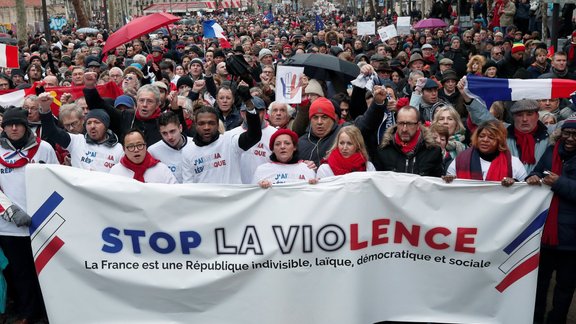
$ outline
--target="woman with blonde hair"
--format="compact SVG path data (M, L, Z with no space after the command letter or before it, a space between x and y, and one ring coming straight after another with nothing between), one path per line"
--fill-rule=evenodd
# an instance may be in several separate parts
M527 175L526 171L521 161L516 157L511 155L506 141L507 135L507 131L502 122L496 120L493 120L482 123L473 134L471 140L471 147L458 155L448 168L447 175L444 180L450 183L454 178L487 181L499 181L502 185L507 187L512 185L515 181L523 181Z
M339 131L335 141L332 146L327 152L327 154L317 172L317 177L321 178L346 174L351 172L376 171L375 167L370 161L362 135L359 129L354 125L342 127Z
M433 124L439 124L448 128L449 134L449 138L446 146L446 150L453 159L461 152L464 151L468 146L464 144L466 137L466 130L459 114L453 106L444 103L438 106L435 110L433 120Z
M482 55L475 55L470 58L470 59L467 65L467 75L483 76L483 67L486 63L486 58Z

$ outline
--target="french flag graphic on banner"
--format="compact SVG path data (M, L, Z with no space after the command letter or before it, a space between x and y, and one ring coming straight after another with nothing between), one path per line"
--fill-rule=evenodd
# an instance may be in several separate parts
M543 99L570 98L571 94L576 91L576 81L565 79L531 79L527 80L517 79L506 79L492 78L473 76L466 76L467 84L466 89L469 96L483 100L489 108L494 101L515 101L525 99Z
M58 230L65 224L65 219L55 211L64 199L59 193L53 192L51 196L44 202L32 216L32 221L29 228L34 259L37 274L40 274L44 268L52 258L63 246L64 242L58 235Z
M539 251L541 239L541 233L545 223L548 212L547 208L539 214L531 223L504 248L503 252L507 254L508 258L497 268L506 276L494 287L501 293L516 282L538 268L539 260Z
M19 56L18 47L16 46L12 46L4 44L0 44L0 67L13 68L19 68Z
M218 38L219 41L222 48L231 48L231 45L223 34L224 32L223 28L216 22L213 20L208 20L203 22L203 27L204 37L207 38Z

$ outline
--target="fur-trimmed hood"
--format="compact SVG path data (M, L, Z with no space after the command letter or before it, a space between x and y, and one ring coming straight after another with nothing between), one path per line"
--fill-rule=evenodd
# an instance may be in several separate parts
M421 138L417 146L424 144L426 148L434 147L438 146L435 141L431 133L427 127L420 125L421 134ZM396 146L394 139L398 124L393 126L387 129L381 141L380 148L383 148L387 146L392 145Z

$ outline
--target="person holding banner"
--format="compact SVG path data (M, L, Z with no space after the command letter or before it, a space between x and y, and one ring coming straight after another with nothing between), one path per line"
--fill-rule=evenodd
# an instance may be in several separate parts
M548 128L539 119L539 104L534 100L520 100L513 104L509 111L512 115L513 121L511 125L506 124L507 130L507 136L506 140L511 154L519 158L524 165L526 172L530 173L548 146ZM458 87L464 99L472 123L477 125L485 121L496 119L479 99L473 99L465 92L466 76L458 82Z
M274 151L270 156L270 162L260 165L255 171L252 180L252 184L257 184L263 189L269 188L274 184L287 183L303 181L307 181L311 184L317 183L315 171L306 166L308 165L298 159L298 135L293 131L286 129L279 129L271 136L269 146Z
M422 125L418 109L412 106L406 106L397 111L396 124L387 130L375 155L374 164L377 171L389 171L416 174L424 176L432 176L439 177L443 174L441 148L437 145L428 129Z
M3 131L0 135L0 186L5 195L26 214L27 200L25 178L25 168L28 163L39 163L58 164L55 152L47 142L41 140L28 126L28 112L20 108L13 108L6 111L2 123ZM29 323L22 320L28 321L45 315L44 305L35 268L28 227L24 224L17 223L0 219L0 245L9 261L10 286L15 294L15 310L21 323Z
M475 180L492 181L499 181L502 185L507 187L512 185L516 181L523 181L526 177L526 171L521 161L516 157L511 155L506 140L507 130L500 121L494 120L482 123L473 134L471 140L471 147L456 156L448 168L446 176L442 178L447 182L451 182L454 178Z
M238 89L238 93L247 107L246 118L247 130L239 135L231 132L225 132L222 136L218 131L219 120L217 111L213 107L205 106L198 108L195 112L194 124L197 135L193 137L193 145L186 146L183 154L182 174L184 183L213 183L236 184L242 183L240 168L240 160L243 152L248 150L260 141L262 134L261 121L255 108L248 87L242 82Z
M110 174L118 175L131 178L138 181L146 183L157 183L174 184L178 182L168 166L156 159L148 152L144 134L138 129L134 128L126 132L123 140L124 154L118 163L111 168Z
M548 185L554 194L552 199L543 233L541 246L534 318L535 323L543 323L546 312L548 290L553 272L556 272L556 283L553 296L552 308L547 315L547 323L566 323L569 310L576 287L576 146L576 117L570 117L564 121L560 131L553 136L554 144L549 146L526 181L530 185Z
M321 178L346 174L351 172L376 171L374 165L370 162L367 150L361 132L357 127L351 125L342 127L339 131L335 141L327 154L317 172L317 177Z

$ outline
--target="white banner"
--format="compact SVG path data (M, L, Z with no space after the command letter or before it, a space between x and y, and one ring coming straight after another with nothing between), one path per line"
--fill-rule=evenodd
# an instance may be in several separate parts
M378 29L378 33L382 41L386 41L391 38L399 36L398 35L396 29L394 25L387 25L389 26L381 27L382 28Z
M275 98L277 102L288 103L301 103L302 99L302 95L301 78L304 73L304 67L300 67L277 65Z
M190 184L177 185L145 184L126 178L67 167L35 164L27 166L28 210L35 211L31 228L35 260L51 323L374 323L385 320L453 323L532 323L540 234L551 197L551 190L518 183L507 189L496 183L461 180L448 185L438 179L395 173L359 173L323 180L318 185L289 184L263 189L255 186Z
M370 21L366 22L358 22L357 25L357 35L361 36L370 35L375 35L375 30L376 26L375 21Z
M398 34L402 35L406 35L410 34L411 25L410 21L411 17L409 16L405 16L401 17L397 17L397 30Z

